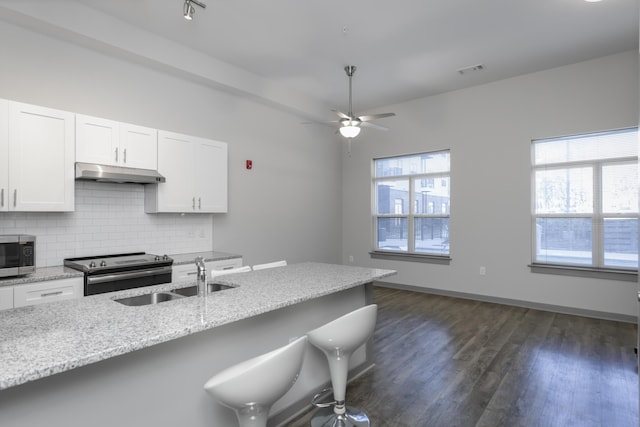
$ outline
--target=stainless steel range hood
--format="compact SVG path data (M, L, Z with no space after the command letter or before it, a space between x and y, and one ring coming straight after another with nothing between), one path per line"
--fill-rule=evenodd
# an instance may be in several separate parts
M76 167L75 176L77 180L90 180L102 182L123 183L154 184L166 181L165 177L154 170L133 168L76 162Z

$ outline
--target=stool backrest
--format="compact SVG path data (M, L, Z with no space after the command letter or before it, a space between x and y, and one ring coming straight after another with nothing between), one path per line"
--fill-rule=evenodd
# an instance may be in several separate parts
M253 270L259 270L278 267L286 266L288 261L284 260L279 260L281 261L269 262L271 263L258 264L253 266Z
M239 267L230 269L222 270L211 270L210 275L212 279L219 276L230 274L247 272L251 271L251 267L249 266L242 266L244 267Z

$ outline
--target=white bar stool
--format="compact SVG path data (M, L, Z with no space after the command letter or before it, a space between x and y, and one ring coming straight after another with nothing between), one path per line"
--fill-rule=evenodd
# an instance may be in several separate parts
M366 414L358 408L345 406L345 398L350 355L368 340L374 331L377 315L377 304L372 304L356 310L334 320L308 333L309 342L324 352L328 360L333 391L334 401L326 403L317 403L317 399L329 390L325 390L314 397L312 403L320 408L311 420L311 427L359 427L370 426L370 422Z
M238 419L240 427L266 427L270 407L287 392L296 381L300 371L308 337L304 336L293 341L289 344L267 353L245 361L224 370L210 378L204 386L207 393L224 405L234 410Z
M248 266L242 266L244 267L239 267L223 270L211 270L210 273L211 278L213 279L216 277L224 275L237 273L250 272L252 267Z
M253 266L253 270L259 270L278 267L286 266L288 261L284 260L279 260L281 261L277 261L263 264L258 264Z

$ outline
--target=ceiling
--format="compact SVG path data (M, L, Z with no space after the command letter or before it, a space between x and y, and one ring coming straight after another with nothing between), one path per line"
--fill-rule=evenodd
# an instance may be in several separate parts
M638 48L638 0L604 0L595 4L580 0L314 0L199 0L206 3L206 9L197 8L192 22L182 18L184 0L50 0L48 4L79 3L73 19L81 21L88 10L92 20L101 15L159 37L155 40L166 40L196 51L320 104L345 111L348 106L348 81L343 67L350 64L358 67L353 79L353 109L356 114L400 102L591 59ZM483 70L460 74L457 69L483 64Z

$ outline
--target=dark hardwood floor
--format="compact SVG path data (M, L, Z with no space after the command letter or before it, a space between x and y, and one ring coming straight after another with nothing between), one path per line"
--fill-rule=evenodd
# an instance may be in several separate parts
M375 287L374 300L380 306L373 340L376 367L349 384L346 403L361 408L368 413L374 427L436 427L469 426L498 427L577 426L638 427L638 375L635 355L636 325L408 291ZM309 426L312 411L287 424L291 427Z

